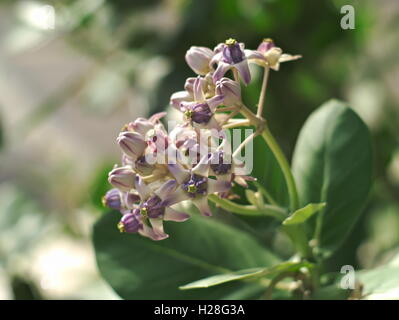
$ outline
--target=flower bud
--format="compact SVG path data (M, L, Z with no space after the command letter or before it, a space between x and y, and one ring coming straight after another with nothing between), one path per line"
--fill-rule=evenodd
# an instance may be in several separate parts
M245 59L245 55L240 45L236 40L232 39L228 39L225 43L226 44L223 50L223 61L229 64L236 64L241 62Z
M275 45L272 39L268 38L266 40L265 38L259 46L258 45L257 51L262 52L260 53L265 54L267 52L271 49L275 47Z
M198 47L192 46L187 52L185 56L186 61L187 63L193 71L200 75L204 75L212 70L209 65L209 64L214 54L212 50L208 48L204 47Z
M195 105L189 109L184 112L185 116L189 119L196 123L201 124L207 124L210 120L213 114L212 113L208 104L206 103L201 103Z
M118 189L114 188L114 189L109 190L102 199L102 201L103 205L112 209L119 210L121 210L122 206L120 192Z
M133 132L126 131L120 133L117 139L117 142L122 149L125 154L130 157L134 159L136 159L142 155L147 145L144 139L139 133L135 132Z
M142 227L141 216L139 213L135 212L133 213L128 213L124 215L123 216L118 224L118 228L120 232L133 233L134 233L138 232L141 228Z
M122 191L130 191L135 185L135 178L136 174L133 171L129 166L124 167L114 168L109 174L108 180L110 184L114 186L116 188Z
M223 78L217 82L216 85L216 93L219 95L224 96L224 100L223 101L224 105L229 106L235 105L236 104L241 101L241 88L239 83L235 81L228 78Z

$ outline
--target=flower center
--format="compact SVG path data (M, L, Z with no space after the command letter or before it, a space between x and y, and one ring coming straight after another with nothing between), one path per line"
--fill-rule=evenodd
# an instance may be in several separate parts
M122 233L126 232L125 226L123 222L119 222L117 226L118 230Z
M226 45L230 46L234 46L237 42L235 39L231 38L230 38L226 40L225 43Z
M205 195L206 195L207 191L207 178L199 175L194 174L190 176L190 177L187 181L182 184L182 186L183 190L187 192L187 193L190 198L194 198L198 196Z

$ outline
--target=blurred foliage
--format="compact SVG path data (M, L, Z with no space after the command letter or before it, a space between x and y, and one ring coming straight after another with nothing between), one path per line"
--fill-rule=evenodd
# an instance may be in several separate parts
M193 74L184 61L184 54L191 45L213 46L231 36L245 42L248 48L255 48L263 37L272 37L286 52L304 55L300 61L283 65L280 71L272 73L266 103L266 114L270 127L288 156L292 155L297 135L306 118L318 105L332 97L349 101L371 129L374 151L374 185L365 211L343 246L326 262L326 270L337 272L342 265L350 264L356 268L377 266L389 260L398 252L399 240L399 176L398 172L399 124L398 70L394 68L397 62L399 9L397 1L346 0L203 0L199 1L181 0L112 0L48 0L58 14L56 30L41 30L31 24L21 12L23 4L40 2L0 1L0 9L9 10L12 25L2 45L13 56L61 39L81 55L94 61L93 66L75 78L65 80L64 86L53 92L37 106L16 127L9 127L0 113L0 147L7 136L7 144L0 151L3 157L9 150L9 133L13 131L23 132L27 138L30 132L41 125L71 100L78 99L77 107L94 117L106 117L127 108L134 114L164 110L172 93L182 89L185 78ZM82 211L99 213L101 196L107 188L106 175L113 162L98 158L89 175L92 179L72 195L69 191L75 185L65 183L64 193L54 200L54 187L65 174L41 177L35 170L23 171L30 183L23 187L24 195L17 188L21 185L20 172L1 172L1 183L14 186L1 199L2 229L13 230L27 216L69 215L59 221L67 232L81 224L72 210L67 210L69 201L80 206ZM286 239L271 240L269 223L260 224L254 218L239 220L234 218L232 224L243 224L262 237L285 256L290 254ZM351 3L356 9L356 30L342 30L340 26L340 6ZM244 98L249 106L255 106L261 81L256 81L244 91ZM272 184L280 178L276 176L263 178L265 185L271 184L280 192L283 186ZM29 280L13 282L13 286L27 292ZM15 246L31 234L22 232L16 237ZM33 234L40 234L41 227L33 226ZM127 105L133 95L134 105ZM35 210L24 207L32 204ZM25 166L37 166L34 162Z

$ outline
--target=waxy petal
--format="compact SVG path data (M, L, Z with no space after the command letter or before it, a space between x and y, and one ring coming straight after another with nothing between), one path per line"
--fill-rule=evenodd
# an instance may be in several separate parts
M167 207L180 202L187 200L191 199L190 198L184 190L180 188L179 187L176 191L166 197L161 204L163 206Z
M164 219L166 221L170 221L181 222L185 221L190 218L190 216L189 214L177 211L169 207L168 206L165 210Z
M169 180L163 184L156 192L155 190L156 195L158 195L161 200L165 200L167 197L168 196L174 192L177 187L177 182L174 180Z
M221 79L225 74L228 70L232 68L232 65L229 64L224 62L219 62L217 67L213 75L213 82L215 83Z
M188 170L184 169L180 164L176 163L177 164L168 164L168 168L171 174L174 176L178 183L181 183L189 178L190 174Z
M202 197L195 199L192 200L193 204L199 209L200 213L204 216L212 216L212 213L208 203L208 200L206 196L205 196L203 197Z
M139 194L141 200L143 201L147 199L151 194L152 192L150 188L146 185L144 181L140 176L136 176L136 180L135 187L137 191Z
M231 187L231 183L228 181L218 180L208 179L208 194L216 193L220 192L224 192L228 191Z
M153 229L148 226L144 224L142 228L138 231L142 236L147 237L153 240L158 241L168 238L168 236L169 235L165 234L161 236L155 232L154 231Z
M234 65L238 72L245 85L247 85L249 84L251 80L251 76L248 64L248 62L246 59Z

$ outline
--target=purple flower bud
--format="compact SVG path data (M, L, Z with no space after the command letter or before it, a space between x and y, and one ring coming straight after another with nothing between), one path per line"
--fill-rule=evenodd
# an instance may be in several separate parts
M236 64L242 62L245 58L245 54L240 45L236 40L232 39L228 39L225 43L225 46L223 50L223 61L229 64Z
M195 174L192 174L189 179L182 183L182 187L184 191L186 191L187 195L191 198L194 198L200 195L206 195L207 193L207 183L208 179L206 177Z
M189 109L184 112L187 118L188 118L194 122L200 124L207 124L210 120L213 114L212 113L208 104L206 103L202 103L195 105Z
M187 52L185 56L186 61L187 63L194 72L200 75L204 75L210 71L209 63L212 58L214 54L212 50L208 48L204 47L198 47L192 46Z
M125 154L130 157L134 159L136 159L142 155L147 145L144 139L139 133L135 132L130 132L126 131L120 133L117 139L117 142L122 149Z
M165 206L162 205L162 200L156 195L155 195L151 197L140 206L140 212L141 214L150 218L158 218L162 216L165 212Z
M121 167L113 169L109 174L108 180L110 184L114 186L116 188L122 191L130 191L135 185L135 174L130 167L126 166L127 167Z
M241 88L239 83L235 81L228 78L223 78L217 82L216 85L216 93L219 95L224 96L224 98L223 103L227 106L231 106L236 104L241 101Z
M140 213L137 212L137 210L134 210L133 213L128 213L122 216L121 220L118 224L118 228L120 232L132 233L136 233L137 232L141 229L143 225L142 225Z
M227 174L227 173L231 172L232 165L231 162L231 157L229 160L222 151L220 151L213 155L213 156L211 160L211 164L210 166L214 173L217 175Z
M120 192L118 189L114 188L114 189L109 190L102 199L102 201L103 205L116 210L121 210L122 206Z
M272 48L276 46L275 45L272 39L268 38L267 38L262 41L262 43L258 46L257 51L258 51L264 54Z

